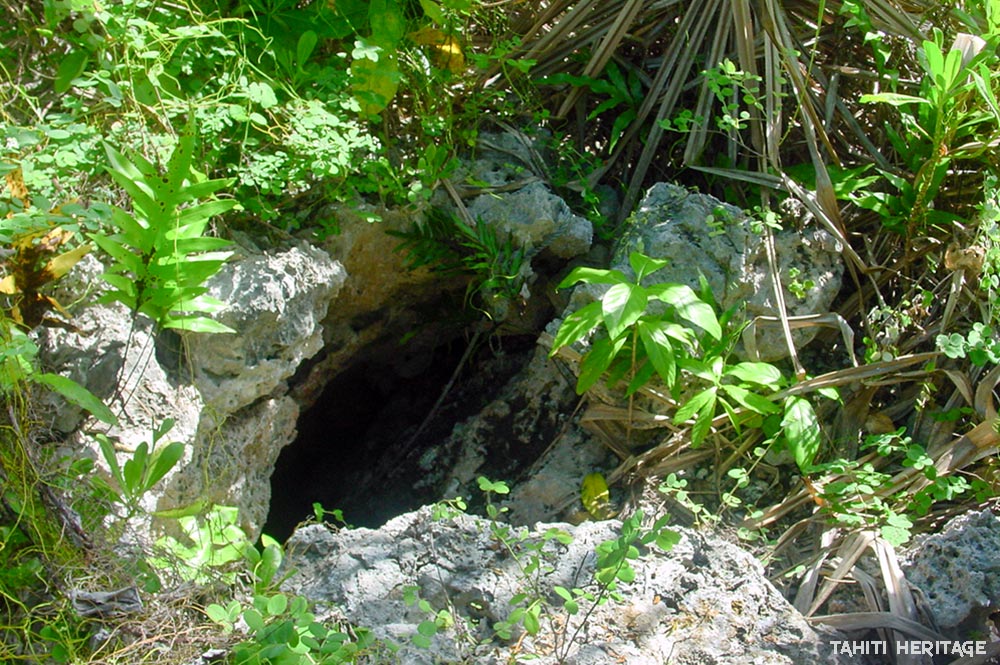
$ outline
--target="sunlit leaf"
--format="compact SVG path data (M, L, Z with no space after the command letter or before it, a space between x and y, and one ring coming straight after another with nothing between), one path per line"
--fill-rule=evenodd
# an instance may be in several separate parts
M640 320L638 324L638 331L647 355L656 371L668 387L672 388L676 380L676 362L674 356L675 352L666 333L660 325Z
M786 399L785 404L785 413L781 424L788 447L792 453L800 469L804 474L809 472L821 444L821 429L818 419L810 402L802 397L793 396Z
M604 295L601 301L603 318L611 338L618 338L626 329L637 321L644 313L647 303L646 291L640 286L629 284L614 284Z
M721 339L722 335L721 326L713 308L708 304L698 298L693 289L685 285L677 284L657 284L647 288L649 297L662 301L674 307L680 317L700 327L715 339Z
M776 389L780 387L783 381L783 377L781 372L778 368L768 363L756 362L742 362L735 365L730 366L725 369L724 374L733 376L744 382L754 383Z
M582 482L580 491L581 501L588 512L594 519L601 520L608 519L613 513L610 503L610 491L603 475L595 472L585 476Z
M666 259L657 259L644 255L639 252L632 252L629 256L629 261L632 268L635 272L637 281L641 281L643 278L664 267L670 262Z
M593 343L590 351L586 354L581 362L579 375L576 389L578 394L583 394L598 381L609 366L624 342L623 338L615 341L606 338L600 338Z
M602 304L598 300L586 305L566 317L555 335L550 356L554 356L558 349L576 342L583 338L599 325L602 320Z
M84 387L72 380L61 375L49 373L40 373L33 376L34 380L47 386L60 394L72 403L85 409L101 421L110 425L117 425L117 419L104 402Z
M628 282L624 274L617 270L608 270L593 268L585 266L580 266L575 268L562 280L558 286L559 289L565 289L579 282L583 282L589 284L620 284Z

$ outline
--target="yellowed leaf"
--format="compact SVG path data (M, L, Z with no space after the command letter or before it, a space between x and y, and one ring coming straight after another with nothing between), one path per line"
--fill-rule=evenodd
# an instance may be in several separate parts
M464 54L460 43L455 37L446 33L439 29L431 27L424 27L408 35L409 39L418 45L431 47L431 60L437 67L448 70L456 74L463 72L465 68Z
M588 513L595 519L601 520L611 518L614 513L610 501L610 492L604 476L597 472L586 475L581 484L581 500Z
M89 244L85 244L57 256L48 262L44 270L49 275L51 280L58 279L68 273L70 269L90 251L91 247Z
M23 173L20 167L6 173L6 187L11 198L19 200L25 205L28 205L29 193L23 179Z
M8 275L0 281L0 293L11 295L18 293L18 290L15 281L14 275Z

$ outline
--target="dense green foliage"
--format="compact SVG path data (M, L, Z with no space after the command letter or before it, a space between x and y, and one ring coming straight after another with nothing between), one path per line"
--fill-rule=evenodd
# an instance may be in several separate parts
M93 438L103 465L49 443L38 396L51 390L110 425L116 414L83 387L40 366L34 332L45 326L73 327L71 313L90 302L60 303L51 288L90 252L105 264L101 297L180 335L233 332L211 318L224 305L206 296L205 281L223 267L238 233L272 241L294 235L318 239L339 232L330 205L347 202L377 223L379 206L409 206L427 221L400 235L407 264L469 279L466 301L479 313L502 321L506 302L525 297L528 254L495 228L428 206L440 183L452 177L486 122L547 131L551 162L534 173L593 220L600 240L608 242L644 187L659 179L677 179L753 211L762 242L783 224L776 202L793 197L841 244L852 278L835 305L842 324L863 331L866 366L806 371L792 347L789 363L738 362L735 349L746 324L738 311L720 312L707 288L647 283L668 257L630 256L633 276L600 267L575 267L561 283L603 289L598 299L566 317L551 350L578 370L578 392L625 405L622 435L607 443L622 459L614 480L639 469L698 521L719 522L728 515L777 562L798 530L831 526L901 544L942 510L1000 494L993 395L1000 352L1000 183L995 152L1000 144L1000 0L921 2L721 0L635 5L621 1L585 11L580 3L482 3L471 0L217 0L210 2L42 0L5 4L0 36L0 392L6 419L0 431L0 661L141 662L158 656L125 639L91 640L99 625L72 603L74 584L85 578L96 588L139 587L149 595L194 584L205 591L158 628L193 622L231 635L235 663L346 662L391 651L362 628L319 622L305 600L278 592L281 545L250 543L233 508L200 503L158 517L175 525L151 550L118 556L135 519L151 518L142 499L185 457L187 442L168 441L169 419L135 450L123 451L104 433ZM494 541L514 555L526 587L496 634L505 640L613 597L615 580L627 580L637 544L673 545L665 517L625 519L621 538L601 545L589 587L545 589L539 576L560 533L528 541L500 521L506 484L481 480ZM415 642L461 623L412 592L407 597L429 617L416 628ZM610 516L604 477L585 479L584 502L594 517ZM597 215L600 186L620 192L625 204L617 219ZM669 424L670 437L632 436L639 419ZM827 554L813 551L782 563L819 570ZM565 659L574 638L564 623L556 656ZM800 295L814 286L789 274L790 291ZM974 451L962 458L946 455L957 440ZM442 515L465 503L457 498L438 507Z

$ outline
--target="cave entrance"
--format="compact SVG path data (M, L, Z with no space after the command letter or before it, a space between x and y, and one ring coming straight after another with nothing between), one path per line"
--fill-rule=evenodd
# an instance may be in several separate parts
M299 416L297 438L280 453L271 481L271 505L264 532L282 541L291 534L296 525L313 514L313 502L319 502L325 510L341 510L347 524L376 528L395 516L443 498L433 485L422 481L427 473L417 462L428 449L447 440L455 424L479 412L530 357L535 341L534 336L506 337L498 342L479 335L477 344L469 350L469 335L460 335L419 352L407 354L394 339L357 354L353 363L330 380L315 403ZM461 363L461 370L441 404L435 405ZM470 357L461 362L468 349Z

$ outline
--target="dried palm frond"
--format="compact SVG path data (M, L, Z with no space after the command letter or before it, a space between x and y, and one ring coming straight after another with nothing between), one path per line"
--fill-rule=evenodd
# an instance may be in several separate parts
M710 118L717 103L702 72L730 58L748 75L760 78L764 108L751 117L745 131L728 133L723 154L755 159L744 164L754 170L781 169L782 157L800 159L787 128L796 127L795 143L806 142L808 155L818 172L817 195L830 216L836 218L829 179L824 175L826 160L839 161L827 129L842 139L850 135L852 146L871 152L873 159L885 161L865 135L870 128L860 128L847 104L856 103L858 86L840 80L846 71L857 77L874 69L866 45L859 39L845 34L843 4L837 1L713 0L690 2L664 0L644 5L633 0L603 3L586 0L542 5L534 23L523 35L524 57L537 61L536 72L544 77L561 72L598 79L613 57L629 62L645 74L649 89L639 110L615 151L609 155L602 172L608 173L618 161L635 153L635 141L644 146L637 162L623 167L629 186L624 208L635 202L655 156L663 154L664 130L655 122L671 118L683 107L705 116L684 139L683 165L698 164L712 135L717 135ZM867 0L861 4L872 22L889 39L904 41L922 38L923 17L940 6L930 0L902 3L885 0ZM551 107L557 117L567 116L581 103L587 108L586 89L576 86L551 97Z

